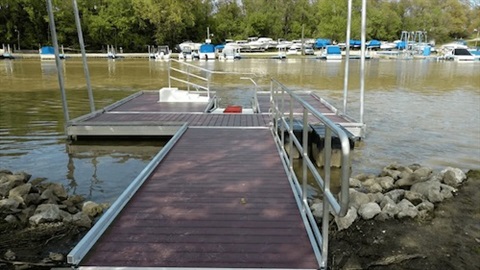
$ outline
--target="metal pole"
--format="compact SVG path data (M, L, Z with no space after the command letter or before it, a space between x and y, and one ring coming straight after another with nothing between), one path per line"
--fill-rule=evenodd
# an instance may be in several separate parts
M91 85L89 71L87 62L83 36L79 14L78 8L76 0L72 0L74 11L76 25L79 42L79 44L81 51L83 64L84 72L86 80L88 94L91 112L95 111L94 99Z
M365 56L366 34L366 6L367 0L362 0L362 5L361 26L361 57L360 78L360 117L359 121L363 124L364 122L363 118L364 114L364 99L365 77Z
M348 88L349 74L350 52L350 46L351 30L351 26L352 4L352 0L348 0L348 13L347 20L346 41L346 53L345 68L344 83L344 87L343 108L343 112L346 116L347 112Z
M57 70L58 80L61 93L62 102L65 122L65 127L69 120L69 116L68 105L66 100L66 96L64 84L63 70L61 67L62 64L60 60L58 43L54 19L52 3L51 0L47 0L47 9L49 16L51 36L52 36L52 42L54 46L55 58Z

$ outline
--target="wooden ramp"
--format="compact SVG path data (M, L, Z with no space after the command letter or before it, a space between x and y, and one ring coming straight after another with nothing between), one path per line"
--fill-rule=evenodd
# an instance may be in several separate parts
M268 128L205 128L188 128L139 189L80 263L78 267L94 269L98 267L105 269L116 268L126 269L132 267L173 268L268 268L319 269L317 244L312 241L299 209L300 205L293 191L271 132Z

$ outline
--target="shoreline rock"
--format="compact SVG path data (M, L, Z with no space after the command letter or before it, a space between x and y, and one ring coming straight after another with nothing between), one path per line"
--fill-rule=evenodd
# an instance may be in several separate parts
M342 217L335 217L335 223L339 231L349 228L358 219L368 220L372 219L379 220L411 218L418 218L427 219L432 217L435 205L446 199L452 198L456 193L458 188L467 179L467 175L460 169L456 168L448 167L439 172L435 172L429 167L414 164L407 166L399 165L395 163L383 168L379 175L370 175L360 174L350 179L350 195L349 210L346 216ZM321 220L323 213L315 210L321 207L323 203L321 200L315 200L311 206L314 216Z
M22 249L16 246L16 237L22 237L26 239L18 239L19 242L24 241L28 242L33 237L32 242L36 240L47 243L53 239L65 237L68 233L70 238L77 236L91 228L92 224L97 217L102 214L106 207L91 201L86 201L82 196L69 194L63 185L46 181L42 178L32 179L30 174L23 172L14 173L3 168L0 172L0 231L2 235L0 242L0 261L3 263L20 264L14 260L20 258L17 253ZM42 250L43 258L38 260L41 262L21 262L27 269L29 264L33 266L40 264L66 265L66 256L53 246L51 250Z

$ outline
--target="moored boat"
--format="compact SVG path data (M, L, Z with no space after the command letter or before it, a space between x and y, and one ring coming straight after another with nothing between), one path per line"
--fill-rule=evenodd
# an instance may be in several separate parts
M342 60L342 56L340 47L337 45L327 45L322 51L318 58L323 60L332 61L338 61Z

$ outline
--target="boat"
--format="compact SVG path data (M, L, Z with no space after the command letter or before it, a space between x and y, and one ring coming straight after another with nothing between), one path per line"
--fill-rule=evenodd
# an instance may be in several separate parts
M199 50L201 45L202 45L201 43L197 43L190 41L185 41L177 45L177 50L181 52L183 52L187 47L189 51L195 50Z
M44 46L40 48L40 59L44 61L48 61L55 60L55 54L54 47L52 46ZM62 53L59 54L60 59L65 59L65 55L63 52L63 46L62 48Z
M207 42L201 45L199 49L199 59L202 60L214 60L216 59L215 52L215 46L209 42L211 41L209 40L207 40Z
M157 50L154 55L155 60L158 61L168 61L170 60L171 52L168 46L159 46Z
M288 44L281 44L277 45L278 52L277 56L272 57L275 59L286 59L287 57L287 48Z
M184 46L182 50L179 54L179 57L178 55L179 60L185 60L190 61L196 59L200 58L199 57L198 49L194 49L194 48L188 46Z
M342 56L340 46L336 45L327 45L322 51L319 57L318 58L323 60L332 61L338 61L342 60Z
M447 60L451 60L459 62L470 62L475 61L475 57L476 58L468 49L464 48L455 48L451 50L451 51L444 55L444 59Z
M286 54L289 55L297 55L301 54L301 48L297 46L292 46L287 50Z
M316 49L322 49L326 47L327 45L331 45L331 41L332 40L323 38L319 38L315 40L314 47Z
M0 49L0 59L14 59L13 55L12 55L10 46L8 43L7 46L3 45L2 44L2 49Z
M118 58L116 52L116 50L113 45L107 45L107 58L110 59L114 59Z
M224 45L218 45L216 48L217 53L219 61L220 60L232 60L241 59L241 54L240 49L242 48L234 43L228 43Z

